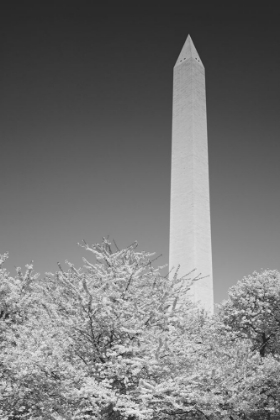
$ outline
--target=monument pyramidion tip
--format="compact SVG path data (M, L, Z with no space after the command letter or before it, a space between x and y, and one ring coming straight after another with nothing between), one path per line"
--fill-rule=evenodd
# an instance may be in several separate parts
M176 62L175 66L179 65L186 60L190 59L188 58L192 58L194 59L200 64L203 66L203 64L195 47L190 35L189 34L184 45Z

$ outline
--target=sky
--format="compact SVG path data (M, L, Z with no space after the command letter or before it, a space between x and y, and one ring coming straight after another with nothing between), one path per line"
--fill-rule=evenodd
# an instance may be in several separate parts
M90 258L77 243L85 239L89 244L98 243L108 235L121 249L138 240L138 249L162 254L157 264L168 264L171 149L172 81L173 67L189 33L206 69L212 237L215 303L227 298L228 289L247 274L267 268L280 270L279 254L280 246L280 97L279 10L269 6L269 1L264 7L214 6L212 2L203 5L193 2L150 2L146 7L140 3L111 2L61 1L9 2L0 6L0 185L1 196L0 217L0 253L9 252L10 257L6 265L12 276L16 266L23 266L34 259L35 270L41 273L57 271L57 260L64 266L66 259L80 267L84 256Z

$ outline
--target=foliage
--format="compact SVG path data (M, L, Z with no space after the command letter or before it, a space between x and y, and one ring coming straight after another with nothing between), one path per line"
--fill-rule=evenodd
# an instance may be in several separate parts
M280 354L280 273L275 270L265 270L261 273L255 272L249 276L245 277L229 290L229 298L220 306L218 315L220 323L219 334L225 333L232 336L233 341L237 338L249 340L249 354L254 354L258 363L253 386L254 395L258 397L256 403L258 410L262 414L264 418L269 418L270 414L277 413L279 417L280 389L279 368Z
M246 337L252 341L252 349L258 351L262 357L270 354L278 358L280 355L280 274L278 271L266 270L261 273L254 272L252 275L244 278L229 290L229 299L223 303L220 309L220 317L222 321L231 331L235 331L240 337Z
M90 246L85 243L83 247L96 258L94 263L84 259L84 268L76 269L70 262L66 271L60 265L56 274L47 273L44 279L33 273L33 264L28 265L24 275L19 268L14 279L2 267L0 272L1 344L0 364L1 372L0 418L4 420L31 419L66 420L103 419L153 420L218 419L240 419L267 418L271 414L279 413L280 365L277 356L275 339L263 358L258 345L258 338L249 333L239 321L237 308L233 306L235 289L240 299L245 299L247 289L240 286L231 291L229 302L223 304L218 315L211 318L183 297L195 278L162 277L160 268L153 268L152 254L136 251L136 243L126 249L113 252L109 241L103 240L102 244ZM247 287L251 294L255 285L252 281ZM1 263L6 259L4 254Z

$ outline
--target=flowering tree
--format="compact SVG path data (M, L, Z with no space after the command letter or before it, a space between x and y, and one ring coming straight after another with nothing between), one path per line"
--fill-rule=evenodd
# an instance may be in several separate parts
M176 274L170 279L160 274L160 268L153 268L152 254L136 251L136 243L126 249L113 252L109 241L105 240L100 244L90 246L84 243L83 247L95 257L94 263L84 258L84 269L76 269L70 262L66 271L59 263L59 271L42 279L33 273L33 266L29 265L24 276L19 269L16 278L12 278L3 268L0 273L1 286L0 291L2 317L0 322L2 345L0 359L2 392L0 398L0 417L7 420L30 419L62 420L66 419L139 420L231 419L252 419L256 416L266 417L272 413L279 413L279 385L280 369L278 360L271 356L263 357L252 346L251 337L231 328L222 316L210 318L187 300L182 299L195 278L178 279Z
M69 263L70 268L66 273L60 266L60 271L54 276L48 276L48 292L46 296L48 311L53 318L59 316L65 335L71 340L67 352L67 357L76 372L82 372L78 387L70 389L69 397L72 401L71 412L76 418L85 418L85 416L94 416L102 418L133 418L145 419L152 418L154 410L147 399L155 382L167 375L159 371L159 356L163 348L167 349L168 334L171 328L182 333L189 309L193 306L189 303L177 305L179 296L187 290L193 280L187 280L182 283L176 276L171 280L160 275L159 269L154 269L151 262L152 254L135 251L136 243L124 250L112 252L110 244L105 240L101 245L89 246L84 243L84 248L94 254L98 263L94 264L84 259L86 271L77 270Z
M38 326L42 317L42 313L40 309L40 294L36 287L36 282L38 279L38 274L33 274L33 263L27 265L24 275L19 267L17 270L17 275L14 279L3 267L4 262L8 258L8 254L5 254L0 257L0 347L0 404L0 413L7 413L14 419L20 418L28 409L24 389L28 390L30 395L29 402L30 404L36 389L36 374L32 378L33 372L28 372L29 367L28 360L28 346L25 345L29 339L31 344L33 335L40 331Z
M229 290L229 299L222 304L220 308L220 319L231 331L235 331L240 336L246 337L251 340L253 350L258 350L262 357L270 354L278 358L280 354L280 274L278 271L266 270L261 273L256 272L240 281Z
M247 339L250 344L250 354L254 354L258 353L259 357L258 366L255 376L254 392L255 396L258 395L257 406L264 418L270 418L270 414L277 413L279 417L280 386L279 373L280 349L280 272L273 270L265 270L260 273L254 272L252 275L245 277L229 290L229 298L219 307L219 319L221 323L220 333L225 332L233 337L234 341L236 337Z
M113 253L109 244L105 239L102 244L89 247L86 243L84 247L96 256L97 265L85 260L85 270L77 270L69 263L68 271L61 269L54 275L50 274L43 280L32 274L33 265L28 266L25 276L18 268L18 276L14 280L5 270L1 271L3 288L7 289L2 299L3 315L11 320L4 323L5 349L1 356L2 366L9 370L9 379L4 374L2 381L4 391L0 408L10 414L11 418L20 418L24 415L36 418L85 418L89 416L93 418L146 418L151 411L137 396L141 381L147 385L152 367L161 346L163 332L168 331L170 323L175 323L175 313L183 317L182 305L176 309L179 294L189 287L192 280L187 280L181 285L175 274L173 281L159 275L159 269L154 269L151 262L152 254L135 252L136 243L124 250ZM184 308L192 305L187 303Z

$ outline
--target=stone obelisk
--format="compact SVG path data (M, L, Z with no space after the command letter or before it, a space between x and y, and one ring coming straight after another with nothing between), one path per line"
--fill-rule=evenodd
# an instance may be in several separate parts
M205 81L205 74L204 67L196 50L190 36L188 36L174 68L173 91L172 145L171 180L170 246L169 255L169 269L177 268L180 263L179 277L183 276L195 269L194 275L208 276L203 279L195 282L187 294L192 301L196 302L209 313L213 313L214 302L213 295L212 255L211 238L208 156Z

